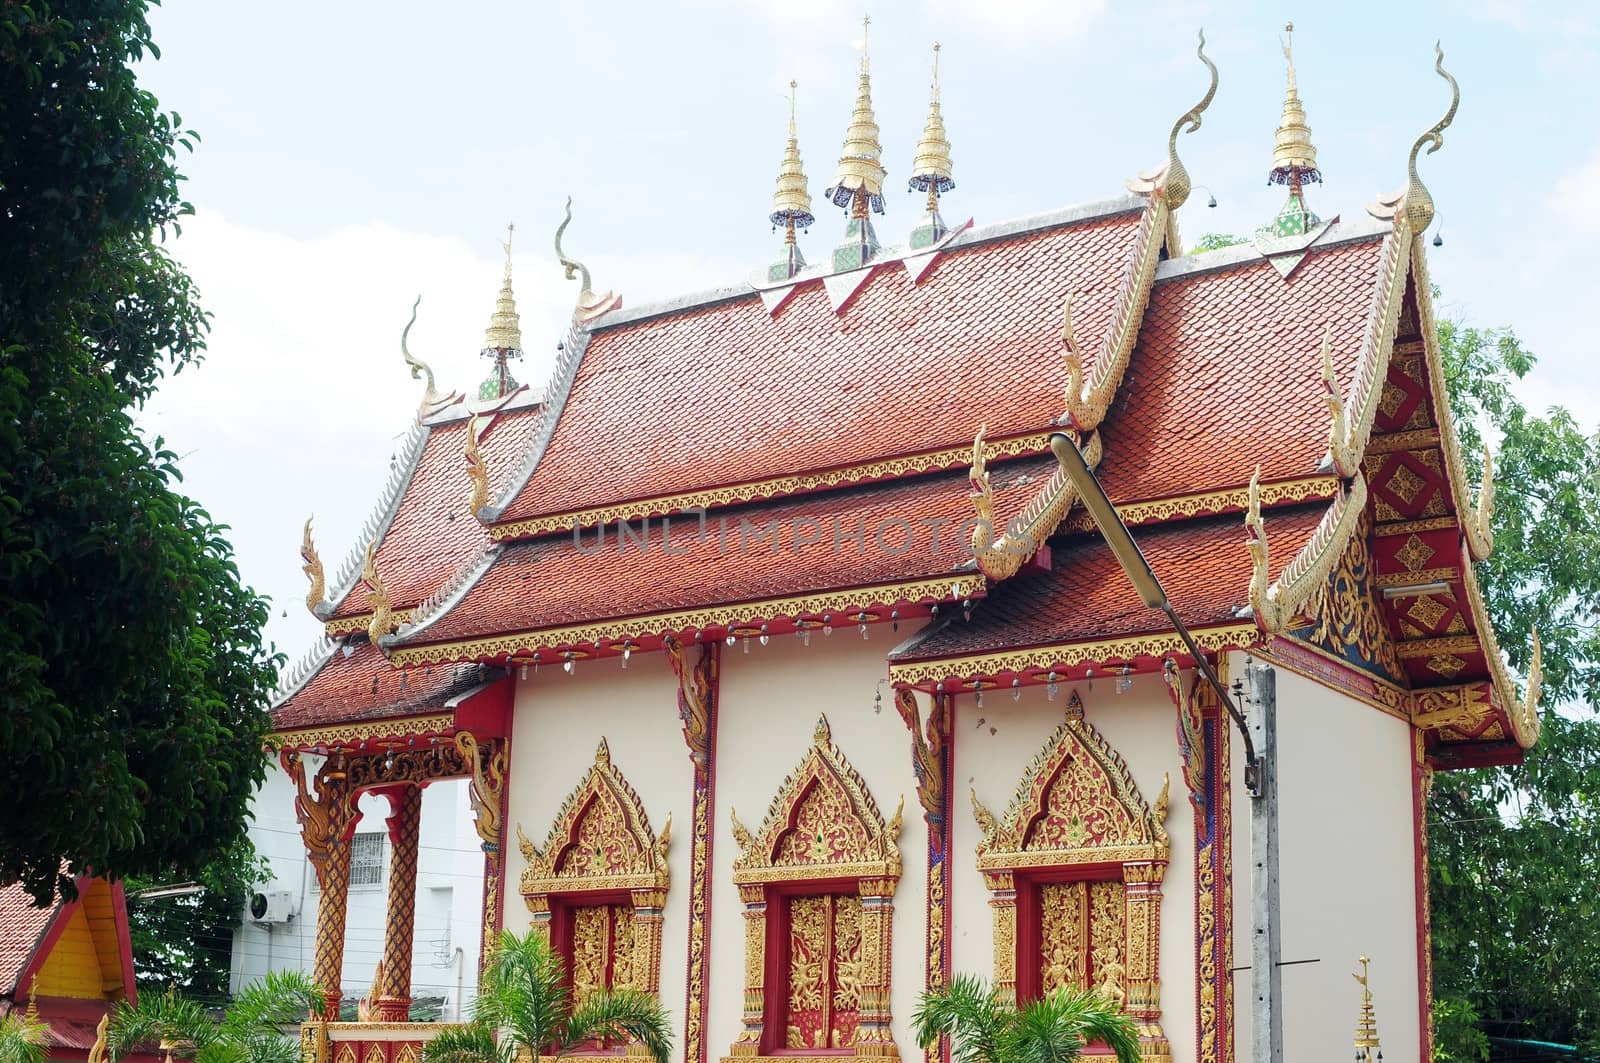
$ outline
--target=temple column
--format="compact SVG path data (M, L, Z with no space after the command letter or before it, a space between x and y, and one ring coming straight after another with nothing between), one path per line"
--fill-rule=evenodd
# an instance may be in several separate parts
M1160 1024L1159 937L1159 913L1162 883L1166 866L1164 861L1124 863L1122 870L1126 903L1127 1011L1138 1024L1142 1060L1146 1062L1170 1059L1170 1046Z
M988 902L993 911L993 942L994 984L998 998L1003 1005L1014 1005L1016 1001L1017 961L1017 897L1013 872L1009 871L984 872L989 894Z
M414 785L401 785L380 790L389 800L392 808L387 823L391 846L390 869L385 936L380 985L378 989L376 1020L382 1022L404 1022L409 1020L410 992L416 893L416 880L420 831L421 788Z
M342 974L350 867L350 839L360 815L340 759L326 760L308 788L304 762L296 751L283 750L279 761L296 787L295 809L307 855L320 884L314 950L313 978L323 994L323 1016L337 1021L342 995Z
M893 895L898 879L866 879L859 882L862 911L862 933L860 951L862 970L859 1003L859 1024L855 1041L856 1057L898 1057L891 1026L890 982L892 945Z

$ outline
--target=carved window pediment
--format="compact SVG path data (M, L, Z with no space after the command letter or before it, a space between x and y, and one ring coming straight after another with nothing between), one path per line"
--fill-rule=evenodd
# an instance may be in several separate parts
M567 796L542 848L534 846L518 825L519 846L527 864L519 882L524 895L583 890L667 889L668 881L667 851L671 828L670 813L659 840L655 836L637 793L611 762L608 746L603 737L596 751L594 764L579 785Z
M742 852L734 863L734 881L739 884L812 878L858 878L897 877L902 869L898 841L903 815L903 800L887 825L863 780L831 740L831 732L824 716L814 730L813 743L798 767L785 778L758 833L752 836L733 813L733 830Z
M991 870L1168 859L1169 844L1163 821L1168 800L1164 789L1154 812L1144 800L1123 758L1113 750L1097 730L1083 719L1081 700L1074 694L1065 718L1026 768L1004 816L997 820L972 793L975 816L984 833L977 850L980 869Z

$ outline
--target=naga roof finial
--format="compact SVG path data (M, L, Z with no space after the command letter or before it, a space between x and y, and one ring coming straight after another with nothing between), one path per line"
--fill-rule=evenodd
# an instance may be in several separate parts
M796 243L796 228L808 228L815 219L811 211L811 199L798 145L795 110L797 82L791 79L789 96L790 110L787 146L781 164L769 220L774 227L783 226L785 230L785 253L769 268L768 281L786 280L796 275L806 265Z
M1177 138L1180 132L1193 133L1201 127L1203 114L1213 100L1219 84L1218 67L1204 54L1205 36L1202 28L1198 34L1197 56L1210 72L1210 83L1205 94L1199 102L1176 121L1171 129L1168 146L1169 156L1163 181L1164 197L1170 209L1175 210L1185 203L1192 189L1190 177L1176 150Z
M364 554L361 578L368 588L367 603L372 612L367 631L371 641L375 646L381 637L390 633L394 626L393 617L389 595L377 566L376 555L379 540L375 538L368 543Z
M306 520L304 527L301 554L303 562L302 570L309 580L309 584L305 600L308 609L315 617L317 606L322 602L325 592L325 581L322 562L313 543L312 530L314 515Z
M1418 158L1425 144L1430 155L1443 146L1443 132L1453 121L1459 105L1460 95L1458 82L1443 66L1443 52L1440 43L1436 42L1436 73L1450 85L1451 97L1449 106L1442 118L1420 136L1410 149L1408 160L1408 184L1403 206L1405 215L1414 234L1421 234L1431 222L1435 213L1433 199L1419 178L1417 168Z
M471 490L469 502L469 511L475 515L489 503L489 477L485 458L481 448L481 442L477 418L471 416L468 420L464 451Z
M604 295L598 295L593 291L590 272L581 262L567 257L562 247L562 237L572 219L572 199L570 195L566 202L566 213L563 221L556 230L554 241L556 254L568 280L581 278L581 285L575 313L580 323L586 323L621 305L621 300L609 292Z
M513 291L511 250L514 227L514 223L507 226L507 239L501 245L505 254L504 272L500 289L485 337L481 355L494 360L494 370L479 386L479 399L496 399L508 394L518 386L509 372L508 359L522 357L520 322Z
M455 402L458 397L455 393L441 394L436 389L434 373L428 365L410 353L407 344L409 333L417 318L417 311L421 298L419 293L414 302L410 319L402 332L401 343L402 354L405 361L410 367L412 379L425 379L426 383L424 397L419 405L418 414L419 421L441 410Z

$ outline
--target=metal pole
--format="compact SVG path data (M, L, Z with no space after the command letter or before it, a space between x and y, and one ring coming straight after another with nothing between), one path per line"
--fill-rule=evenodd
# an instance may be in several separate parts
M1278 829L1278 776L1276 760L1276 698L1275 671L1267 665L1251 664L1247 669L1248 681L1249 727L1259 762L1258 789L1251 799L1252 909L1252 1063L1283 1063L1280 959L1281 955Z

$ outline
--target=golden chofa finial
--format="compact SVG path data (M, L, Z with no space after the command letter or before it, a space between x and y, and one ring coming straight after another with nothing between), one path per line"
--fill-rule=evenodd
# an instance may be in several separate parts
M1368 984L1370 959L1364 955L1358 958L1362 969L1360 974L1353 974L1353 978L1361 987L1361 1000L1360 1013L1353 1041L1356 1052L1356 1059L1362 1063L1377 1063L1382 1057L1373 1004L1373 995Z
M410 319L402 332L401 345L403 358L410 367L412 379L425 379L425 393L418 410L418 421L422 420L451 405L458 397L455 393L442 394L437 391L433 372L427 364L410 354L407 343L409 334L416 320L421 298L419 293L414 302Z
M1436 73L1448 82L1451 90L1451 100L1448 109L1442 118L1418 138L1411 148L1408 159L1408 185L1403 206L1405 216L1414 234L1422 234L1432 221L1434 214L1434 204L1431 196L1418 177L1417 161L1423 147L1427 145L1427 155L1436 152L1443 144L1443 131L1452 123L1458 108L1460 96L1458 84L1453 76L1443 68L1443 48L1436 42Z
M1198 34L1197 56L1209 71L1210 83L1203 98L1175 122L1169 135L1168 160L1162 169L1151 172L1141 173L1138 180L1128 181L1128 187L1135 192L1152 194L1160 191L1170 210L1175 210L1185 203L1192 189L1190 177L1176 150L1177 137L1182 132L1192 133L1200 128L1203 114L1213 100L1218 87L1219 79L1217 67L1204 53L1205 37L1202 28Z
M1311 132L1298 92L1292 40L1293 22L1285 25L1286 36L1281 44L1287 67L1287 84L1280 123L1276 131L1272 168L1269 174L1269 182L1289 185L1297 192L1302 184L1322 181L1317 165L1315 148L1311 140Z
M325 582L322 562L313 543L312 530L313 517L309 517L304 525L301 555L303 562L302 570L309 580L309 585L305 599L308 610L315 616L317 607L322 602L325 592Z
M796 242L796 228L808 228L815 219L811 211L811 201L798 144L795 115L797 82L791 79L789 99L790 107L787 147L780 167L770 220L774 227L783 226L785 230L785 253L769 269L769 281L785 280L796 275L806 265Z
M868 210L883 213L882 185L887 172L881 163L881 146L871 98L867 28L870 24L870 16L863 19L862 57L858 83L858 93L833 185L824 193L837 207L852 206L852 217L864 219Z
M581 278L581 288L574 315L580 325L584 325L621 305L621 299L610 292L598 296L593 290L589 270L579 261L567 257L562 247L562 236L572 220L572 199L569 195L566 202L565 218L556 231L554 241L556 254L568 280Z
M507 239L502 243L505 259L502 282L489 325L486 330L482 356L494 360L494 367L490 374L479 386L479 398L485 400L500 398L516 389L518 385L509 372L508 363L509 359L522 357L520 322L513 293L512 278L512 240L514 233L514 223L507 226Z
M913 247L920 246L918 238L929 225L936 230L926 242L933 243L943 234L943 225L938 216L938 200L942 194L954 188L951 146L947 136L941 112L938 75L939 43L934 43L930 108L922 137L918 144L908 184L910 190L927 192L926 212L929 216L913 235Z

